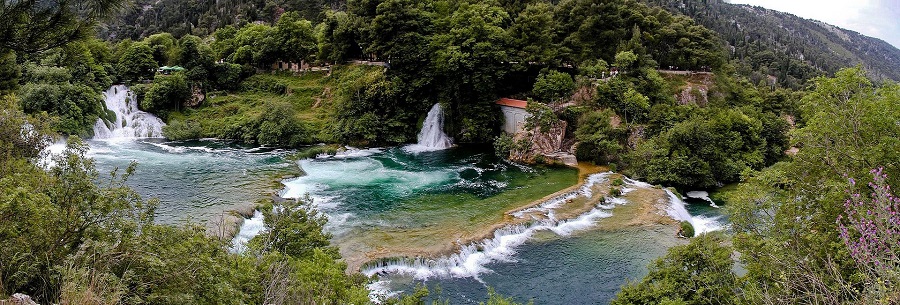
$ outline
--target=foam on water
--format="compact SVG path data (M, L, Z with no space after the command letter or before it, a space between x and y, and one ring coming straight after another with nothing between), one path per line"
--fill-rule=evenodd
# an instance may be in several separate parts
M512 213L514 217L522 218L535 213L542 213L545 217L541 219L534 219L531 223L507 226L495 231L492 238L462 246L460 251L455 254L435 259L422 259L424 258L387 260L364 269L363 273L370 276L377 274L405 274L421 280L437 277L471 277L479 280L479 275L491 271L486 267L489 263L498 262L515 262L516 248L528 241L534 234L540 231L550 231L561 236L567 236L580 230L584 230L594 226L597 220L613 216L603 205L599 205L590 211L575 218L561 221L556 220L554 216L554 210L568 200L582 196L590 198L593 194L589 189L598 183L605 182L611 172L590 175L584 185L575 191L555 197L537 206Z
M719 207L709 196L708 192L704 191L690 191L686 193L687 197L691 198L704 200L710 203L710 206L715 208L719 208Z
M254 212L253 218L245 219L237 235L233 238L232 243L231 251L237 253L241 253L247 250L246 244L249 240L260 233L265 229L264 224L264 215L258 210Z
M676 220L690 222L694 229L696 235L702 234L722 229L723 225L719 222L720 217L711 218L702 216L693 216L687 211L685 202L675 194L668 190L665 191L669 197L671 203L667 209L669 216Z

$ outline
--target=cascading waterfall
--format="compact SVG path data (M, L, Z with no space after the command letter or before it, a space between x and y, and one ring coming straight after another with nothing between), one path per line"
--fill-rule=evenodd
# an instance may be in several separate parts
M100 117L94 125L94 139L135 138L162 138L162 127L165 125L161 119L149 113L139 110L137 106L137 101L133 92L123 85L117 85L109 88L104 94L104 100L106 108L115 113L116 118L114 122L107 122Z
M685 195L690 198L699 199L709 202L711 207L718 208L720 207L709 197L709 193L705 191L690 191L685 194Z
M429 111L418 136L418 142L419 143L405 147L409 151L417 152L424 151L430 151L446 149L452 147L452 139L444 133L443 129L444 121L444 113L440 104L436 103Z
M690 222L694 229L694 230L697 235L713 231L721 230L722 226L718 221L718 217L714 218L699 216L693 216L687 211L686 204L679 196L668 190L666 192L670 199L670 205L667 210L668 215L676 220Z

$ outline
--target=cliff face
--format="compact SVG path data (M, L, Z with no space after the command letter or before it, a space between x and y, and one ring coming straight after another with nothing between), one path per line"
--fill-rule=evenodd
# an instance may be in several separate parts
M510 154L510 159L514 161L527 163L536 162L542 159L546 162L548 161L561 163L570 166L577 166L577 160L572 153L572 144L565 138L567 125L565 121L561 120L551 126L547 132L542 132L537 128L530 130L517 133L513 138L516 143L523 143L524 145L517 146Z

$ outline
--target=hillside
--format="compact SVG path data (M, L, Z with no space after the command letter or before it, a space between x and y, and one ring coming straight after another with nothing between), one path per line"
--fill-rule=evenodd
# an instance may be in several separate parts
M215 1L203 0L135 0L120 13L98 29L101 37L115 40L122 39L139 39L160 32L168 32L178 37L188 34L205 36L222 27L229 25L241 25L258 21L273 23L283 13L289 11L298 11L304 19L320 20L320 15L326 8L338 8L345 1L335 0L219 0Z
M662 6L671 11L684 14L692 18L698 23L716 32L732 48L732 57L740 63L738 69L757 83L767 75L777 76L782 85L797 88L807 79L823 72L831 74L844 67L862 65L872 78L900 80L900 50L879 39L868 37L853 31L843 29L818 21L803 18L790 14L753 6L731 4L716 0L643 0L648 4Z

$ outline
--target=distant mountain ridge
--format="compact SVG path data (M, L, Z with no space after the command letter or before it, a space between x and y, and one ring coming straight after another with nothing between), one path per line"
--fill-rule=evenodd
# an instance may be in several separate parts
M844 67L862 65L874 79L900 80L900 50L885 41L863 35L851 30L844 29L819 21L802 18L791 14L749 5L727 3L719 0L643 0L647 4L664 7L670 11L683 14L692 18L700 24L716 32L731 48L731 55L742 64L738 69L743 69L757 79L766 75L774 75L784 84L793 87L801 86L803 81L823 72L830 74Z

